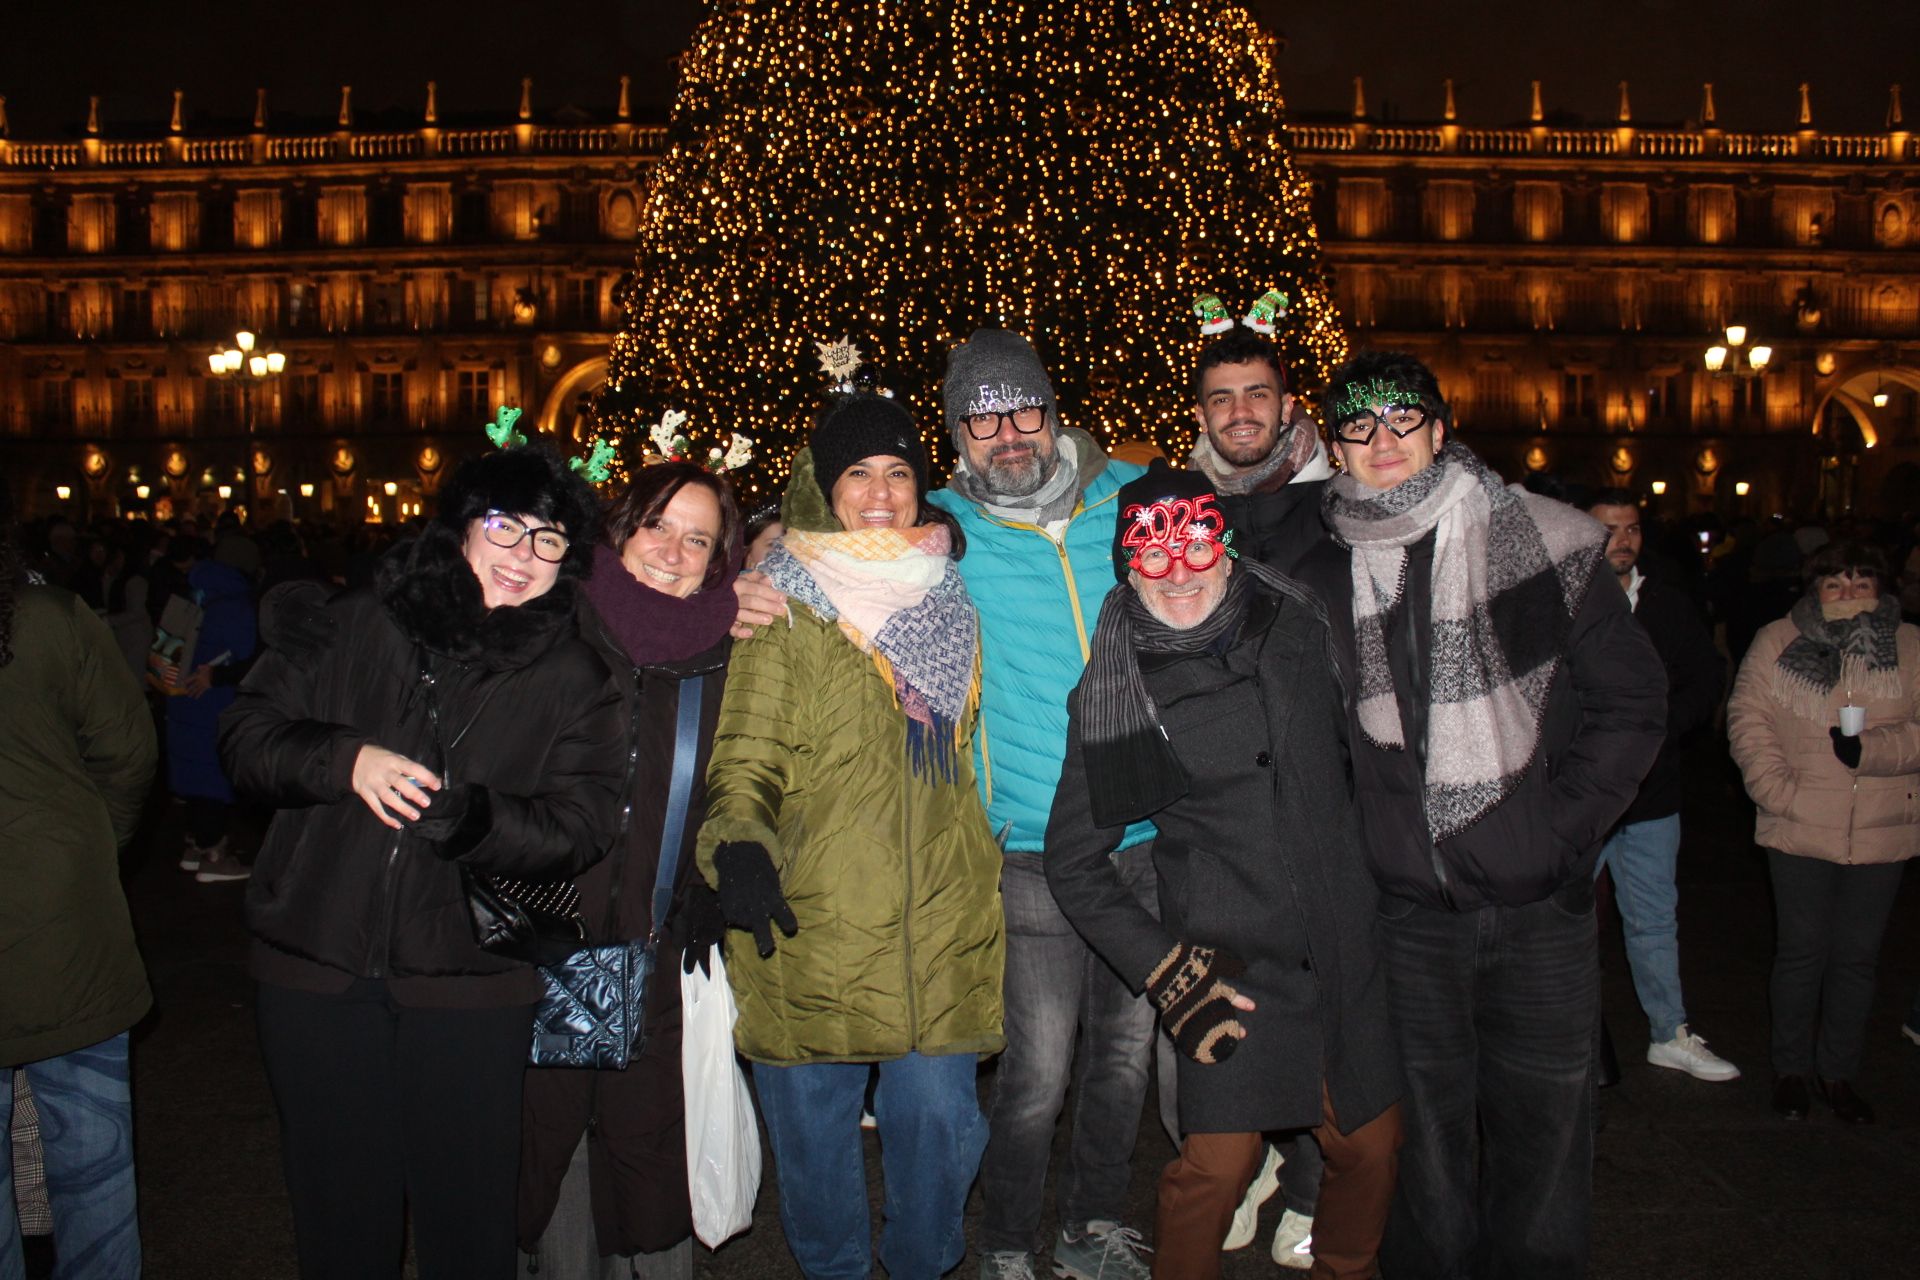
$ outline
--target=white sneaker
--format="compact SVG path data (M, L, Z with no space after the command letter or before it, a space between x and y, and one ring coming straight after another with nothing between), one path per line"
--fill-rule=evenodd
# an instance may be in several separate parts
M1277 1146L1266 1145L1266 1160L1236 1210L1230 1229L1222 1244L1223 1251L1237 1250L1250 1244L1257 1233L1259 1211L1262 1205L1276 1193L1279 1183L1279 1170L1284 1160Z
M1741 1073L1737 1067L1710 1051L1705 1040L1691 1033L1683 1023L1672 1040L1649 1045L1647 1060L1652 1065L1683 1071L1697 1079L1713 1082L1723 1082L1738 1079Z
M1313 1218L1290 1210L1285 1211L1273 1239L1271 1254L1273 1261L1283 1268L1309 1271L1314 1263L1311 1251Z
M1920 1019L1910 1022L1903 1022L1900 1032L1903 1037L1916 1045L1920 1045Z

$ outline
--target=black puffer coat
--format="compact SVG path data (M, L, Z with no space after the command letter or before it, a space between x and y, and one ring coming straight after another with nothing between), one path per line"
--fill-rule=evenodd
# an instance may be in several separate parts
M248 925L266 950L256 952L255 973L266 980L311 987L342 989L354 977L387 978L402 1003L477 1005L531 1003L539 991L531 968L477 948L455 859L477 870L530 878L575 874L604 855L618 820L626 725L618 688L602 658L577 635L574 581L563 576L548 593L524 605L487 610L455 533L436 525L415 542L398 547L382 565L380 589L348 591L326 606L336 622L336 640L314 659L300 663L272 650L251 671L221 725L222 758L239 793L279 807L248 888ZM350 788L354 759L367 742L389 748L439 771L447 784L480 783L489 800L441 849L380 823ZM423 651L436 679L441 741L435 743L418 674Z
M1068 753L1047 830L1045 870L1062 912L1135 991L1177 941L1225 948L1249 966L1237 985L1259 1008L1239 1015L1249 1034L1222 1064L1178 1060L1180 1124L1188 1132L1245 1132L1312 1127L1321 1123L1323 1082L1343 1133L1376 1118L1401 1095L1401 1071L1388 1021L1385 982L1374 944L1376 891L1368 875L1346 762L1344 713L1327 654L1327 625L1313 608L1258 587L1251 593L1239 634L1222 655L1139 655L1146 687L1190 784L1185 796L1150 816L1160 831L1153 847L1162 916L1157 923L1121 885L1108 860L1124 828L1094 825L1081 742L1080 693L1071 697Z
M517 1232L523 1249L531 1250L549 1225L570 1160L583 1133L590 1133L589 1170L596 1241L605 1254L655 1253L672 1247L691 1233L681 1055L680 955L664 944L647 988L644 1049L624 1071L533 1068L525 1078ZM724 686L729 639L682 663L636 668L590 606L580 609L582 634L622 676L631 761L617 851L579 876L582 911L599 943L645 939L653 928L652 903L671 780L679 703L687 684L700 681L702 698L694 777L676 882L676 899L696 875L693 845L705 810L706 774ZM615 929L605 927L615 867L622 869Z

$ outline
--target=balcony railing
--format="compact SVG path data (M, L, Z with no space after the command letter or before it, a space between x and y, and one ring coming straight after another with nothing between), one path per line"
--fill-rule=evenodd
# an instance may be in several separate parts
M94 168L232 167L266 164L419 160L441 155L450 157L527 155L534 156L657 155L665 148L665 127L624 123L557 127L529 125L452 129L428 126L415 131L354 132L347 130L321 135L248 135L192 139L177 134L160 140L88 140L84 142L13 141L0 135L0 169L51 170Z

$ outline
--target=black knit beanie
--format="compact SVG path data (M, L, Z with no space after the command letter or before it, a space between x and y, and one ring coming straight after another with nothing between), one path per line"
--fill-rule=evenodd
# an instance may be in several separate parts
M810 440L815 477L823 495L831 503L833 486L847 469L864 459L875 455L898 457L909 464L915 475L916 497L924 497L928 487L928 465L924 446L909 412L892 398L858 391L841 399L825 413Z
M1164 459L1156 457L1151 461L1147 473L1121 487L1115 500L1115 527L1112 545L1113 564L1117 580L1125 583L1134 549L1123 545L1123 538L1133 522L1132 510L1153 505L1158 502L1184 498L1191 500L1202 496L1215 497L1217 502L1209 508L1210 513L1216 514L1219 522L1218 533L1224 536L1228 531L1225 514L1218 508L1216 491L1211 481L1198 470L1172 469Z

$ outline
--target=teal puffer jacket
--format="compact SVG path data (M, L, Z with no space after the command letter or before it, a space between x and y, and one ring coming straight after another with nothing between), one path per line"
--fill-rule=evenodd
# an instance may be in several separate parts
M1067 696L1080 680L1102 601L1115 582L1111 554L1118 490L1146 471L1140 465L1110 461L1087 434L1072 430L1084 474L1092 473L1060 544L1038 526L1000 520L948 487L929 495L929 500L957 518L966 536L966 555L958 566L980 616L982 635L981 727L975 742L976 769L990 824L1009 852L1040 852L1065 754L1068 727ZM1128 848L1154 837L1154 826L1144 822L1130 826L1119 848Z

